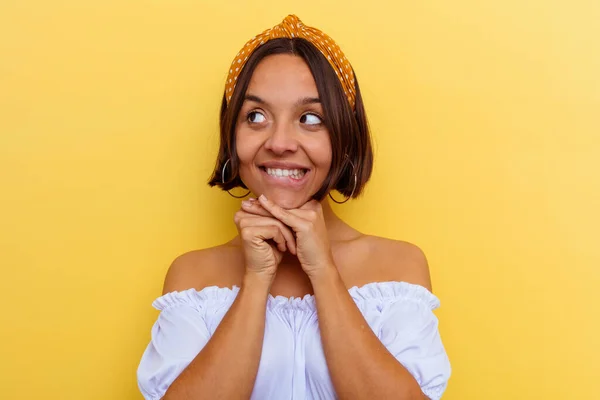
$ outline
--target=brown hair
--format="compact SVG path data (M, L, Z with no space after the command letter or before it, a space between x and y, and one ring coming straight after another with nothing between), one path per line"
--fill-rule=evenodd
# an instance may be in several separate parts
M252 74L261 60L270 55L283 54L291 54L301 57L307 64L315 80L324 113L324 123L329 132L332 148L332 166L322 186L312 197L319 201L334 189L346 196L358 197L372 172L373 158L372 148L366 115L357 79L354 75L356 94L355 111L350 105L339 80L326 58L307 40L300 38L279 38L268 41L253 52L240 74L228 107L224 94L220 115L220 146L215 169L208 183L211 186L220 186L224 191L239 187L247 188L238 174L239 162L236 151L236 124ZM222 169L227 159L230 159L225 175L225 182L222 181ZM354 182L354 174L356 174L356 187L353 194Z

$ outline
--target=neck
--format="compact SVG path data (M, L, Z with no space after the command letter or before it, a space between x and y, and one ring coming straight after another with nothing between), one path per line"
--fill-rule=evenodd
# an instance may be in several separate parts
M337 227L342 222L340 218L336 215L332 208L330 203L327 198L326 198L321 201L321 205L323 213L325 223L327 227L328 232L330 232Z
M344 222L341 218L336 215L331 206L331 204L326 197L321 203L323 213L324 221L326 225L330 242L343 241L355 237L359 233Z

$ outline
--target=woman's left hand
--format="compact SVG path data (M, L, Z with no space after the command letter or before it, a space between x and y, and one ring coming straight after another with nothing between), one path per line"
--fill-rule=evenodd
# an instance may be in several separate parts
M326 227L321 204L315 200L311 200L299 208L286 210L269 200L262 194L257 202L244 202L243 205L244 210L251 213L266 215L265 212L274 217L292 229L296 236L296 246L297 256L304 271L311 279L328 268L333 265L333 257L331 251Z

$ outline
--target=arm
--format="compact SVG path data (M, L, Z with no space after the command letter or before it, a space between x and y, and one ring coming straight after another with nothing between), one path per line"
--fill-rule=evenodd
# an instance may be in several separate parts
M171 385L162 399L167 400L175 399L180 400L206 398L250 398L258 369L263 342L266 305L270 283L259 277L247 274L236 298L231 307L206 345L187 367Z
M370 399L374 398L399 399L426 399L414 377L410 373L383 345L367 324L341 279L335 266L329 265L320 275L315 275L311 278L315 295L323 348L332 380L338 396L342 399Z
M245 271L240 290L230 301L231 306L225 309L210 302L202 303L170 303L162 311L152 331L152 340L143 356L138 373L138 382L143 393L147 399L186 400L205 398L247 398L251 395L258 370L264 337L266 306L269 291L284 250L295 251L292 232L272 218L250 216L241 211L236 214L235 221L240 233L240 242L244 258ZM232 261L219 253L203 250L193 264L178 258L169 270L165 283L165 296L171 298L171 292L189 288L191 282L206 282L208 276L223 274L223 264ZM206 319L207 313L213 317L211 323L218 323L213 335ZM220 313L223 317L220 321L213 318Z
M401 329L411 334L405 340L386 335L385 346L369 327L341 279L334 262L329 243L321 205L313 199L298 209L285 210L262 196L258 199L262 207L269 213L293 229L296 234L297 253L303 269L311 281L315 295L322 343L333 384L340 398L363 398L426 399L424 392L437 400L443 391L449 371L449 365L437 332L437 321L433 315L418 308L403 316L404 306L387 315L392 325L386 324L385 332L393 334ZM402 251L395 241L394 246L378 249L378 261L387 266L397 265L399 259L403 259L402 280L409 281L431 290L428 267L424 255L415 245L408 252Z

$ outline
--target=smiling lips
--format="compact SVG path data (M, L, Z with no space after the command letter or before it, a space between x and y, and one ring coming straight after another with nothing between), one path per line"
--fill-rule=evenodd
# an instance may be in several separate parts
M289 177L298 180L302 178L305 174L305 169L291 169L269 168L264 168L268 175L276 177Z
M259 168L266 176L268 181L269 181L273 184L287 186L298 189L304 185L307 175L310 170L297 165L291 165L287 166L281 165L264 165Z

